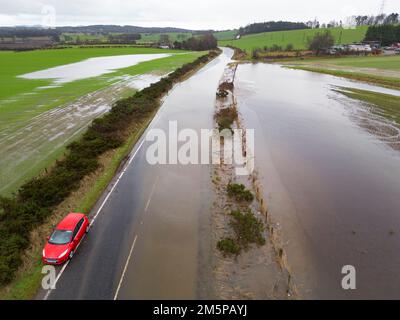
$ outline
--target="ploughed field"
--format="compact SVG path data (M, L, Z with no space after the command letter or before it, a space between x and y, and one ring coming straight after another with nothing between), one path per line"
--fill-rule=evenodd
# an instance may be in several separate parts
M158 80L162 76L185 64L194 60L204 53L145 48L111 47L109 48L75 48L21 52L0 52L0 126L0 195L6 195L15 190L25 181L51 165L65 151L65 146L79 135L93 119L107 111L115 101L130 94Z

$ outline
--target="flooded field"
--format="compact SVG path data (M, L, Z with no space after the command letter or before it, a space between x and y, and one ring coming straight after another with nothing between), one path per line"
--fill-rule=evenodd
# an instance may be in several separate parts
M255 160L269 203L269 211L277 223L276 227L282 235L289 262L300 296L306 298L400 298L400 276L397 269L400 264L400 154L398 150L400 127L383 112L335 91L336 87L348 87L399 95L400 92L358 83L330 76L282 68L278 65L256 64L239 65L235 81L235 88L239 109L243 116L247 127L255 129ZM342 268L346 265L352 265L356 268L357 290L344 291L341 286Z
M0 149L2 153L0 160L0 193L11 189L19 183L21 177L27 177L49 164L65 150L61 147L66 145L84 130L93 120L109 110L113 103L125 95L132 94L133 90L140 90L159 80L161 76L149 74L122 77L117 83L105 89L96 91L86 95L71 103L52 109L33 118L17 131L10 127L0 131Z
M92 77L97 77L114 71L120 69L132 66L142 62L168 57L168 54L133 54L131 55L123 55L103 57L97 57L88 59L78 62L38 71L22 75L19 77L27 79L53 79L55 85L74 81Z

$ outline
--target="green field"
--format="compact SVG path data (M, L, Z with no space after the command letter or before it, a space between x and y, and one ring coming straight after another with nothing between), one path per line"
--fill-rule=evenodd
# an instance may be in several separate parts
M150 34L142 33L141 35L141 39L136 42L139 43L152 43L157 42L159 41L162 34L167 35L168 35L169 39L171 42L178 41L183 41L191 37L192 37L192 33L154 33Z
M232 46L237 47L250 53L252 49L257 48L270 47L274 45L280 46L284 49L289 44L293 44L294 49L303 50L307 48L308 39L313 37L316 33L328 30L334 35L336 44L342 44L358 42L364 39L367 28L368 27L364 26L353 29L333 28L329 29L310 29L286 31L268 32L244 36L240 39L236 40L222 40L218 42L220 46Z
M359 68L372 68L386 70L400 70L400 54L395 56L384 56L362 57L345 57L338 59L339 58L323 59L313 59L307 60L306 64L316 64L320 63L335 66L343 66Z
M154 74L165 74L185 64L194 60L205 52L187 52L146 48L73 48L69 49L45 50L30 51L18 53L14 52L0 52L0 68L2 72L0 76L0 144L4 144L8 138L14 136L30 123L31 119L51 109L71 103L81 97L98 90L103 90L119 81L122 77L153 73ZM84 60L93 57L133 54L153 54L156 53L165 53L174 54L169 57L148 61L99 76L66 83L58 87L46 88L40 88L52 84L52 80L33 80L18 78L18 75ZM19 160L19 164L15 164L8 158L12 159L12 152L5 157L0 159L2 163L0 170L0 194L7 194L13 191L26 180L36 175L61 155L70 136L62 136L66 140L62 144L57 140L46 142L45 145L39 144L39 140L35 140L40 134L40 128L34 127L29 135L21 138L29 152L23 152L23 150L17 150L14 158ZM40 152L31 152L32 148L40 147ZM131 88L130 95L135 91ZM125 89L124 94L130 94Z
M216 32L213 34L216 38L218 40L230 40L234 39L237 33L237 30L229 30L225 31L222 31Z

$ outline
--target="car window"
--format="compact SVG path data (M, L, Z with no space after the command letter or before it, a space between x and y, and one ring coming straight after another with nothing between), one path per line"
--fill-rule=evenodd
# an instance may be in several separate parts
M79 231L84 221L83 217L78 223L75 228L74 231L73 237L75 238L75 237Z
M72 231L66 230L55 230L51 236L48 242L51 244L60 245L69 243L72 239Z

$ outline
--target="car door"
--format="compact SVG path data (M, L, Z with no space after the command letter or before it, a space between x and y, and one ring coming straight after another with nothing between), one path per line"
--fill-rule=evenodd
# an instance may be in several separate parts
M82 231L82 226L84 219L82 218L77 224L75 228L74 227L73 240L73 250L75 250L81 239L83 234Z

